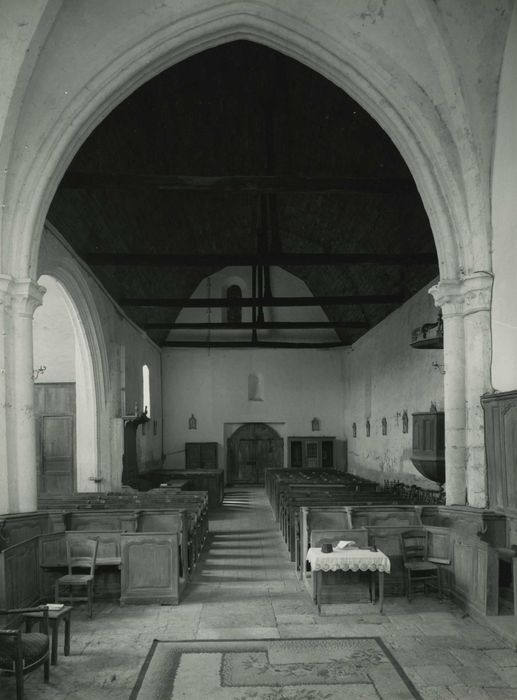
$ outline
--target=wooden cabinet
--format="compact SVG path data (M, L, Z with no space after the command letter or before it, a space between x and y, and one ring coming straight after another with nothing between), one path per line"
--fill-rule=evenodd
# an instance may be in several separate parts
M485 442L486 450L489 504L490 508L494 508L517 511L517 390L495 394L485 395L480 399L484 410L485 426Z
M288 437L289 461L289 468L316 468L330 469L334 468L335 437Z
M185 463L186 469L218 469L218 442L193 442L185 444Z
M445 480L445 445L444 412L413 413L413 447L411 460L420 473L427 478L438 483L443 484Z

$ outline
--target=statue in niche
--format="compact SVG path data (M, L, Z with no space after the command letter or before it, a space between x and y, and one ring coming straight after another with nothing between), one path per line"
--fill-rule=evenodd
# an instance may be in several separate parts
M408 414L406 410L404 410L402 416L402 432L404 433L408 433Z
M248 401L264 401L264 387L263 378L261 374L252 373L248 375Z

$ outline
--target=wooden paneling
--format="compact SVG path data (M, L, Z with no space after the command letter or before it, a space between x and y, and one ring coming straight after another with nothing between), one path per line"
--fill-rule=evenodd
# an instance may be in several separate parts
M72 511L66 514L66 530L73 530L119 531L136 531L137 527L137 514L132 512L124 511L119 511L90 510L86 511Z
M303 437L288 437L288 454L289 468L312 469L333 469L335 462L335 437L330 437L305 436Z
M0 518L0 551L5 548L16 544L48 531L50 527L48 513L36 513L18 514L11 514Z
M38 601L40 596L40 581L39 536L36 536L12 546L0 553L0 608L14 608L29 607Z
M490 507L517 512L517 392L513 391L483 396L481 400L484 409L485 423L485 440L487 464L489 502Z
M149 603L178 604L180 587L179 580L178 553L178 534L136 533L132 534L123 533L121 537L122 557L121 604L129 603L151 604Z
M185 464L187 469L218 469L218 443L214 442L191 442L185 444Z
M73 491L75 482L75 417L76 413L75 392L75 384L69 383L40 383L35 385L35 411L37 427L37 455L38 489L40 493L69 493Z

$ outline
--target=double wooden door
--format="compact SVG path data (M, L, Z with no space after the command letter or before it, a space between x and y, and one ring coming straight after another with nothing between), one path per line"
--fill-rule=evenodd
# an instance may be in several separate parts
M50 494L70 493L74 490L75 482L75 424L76 420L75 383L42 383L34 385L35 395L35 408L37 428L36 433L37 444L36 448L37 458L38 492Z
M266 468L283 466L283 440L274 429L263 423L249 423L240 427L228 440L228 482L233 483L249 483L264 484L264 472Z

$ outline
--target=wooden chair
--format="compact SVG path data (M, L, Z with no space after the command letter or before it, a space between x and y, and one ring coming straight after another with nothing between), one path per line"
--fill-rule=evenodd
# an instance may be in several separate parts
M424 530L408 530L400 534L400 541L405 573L404 581L405 583L405 590L408 600L411 601L413 593L413 584L423 584L424 595L427 591L427 586L429 582L433 582L436 586L440 600L442 596L441 587L441 581L439 567L435 563L428 561L428 533Z
M43 612L40 629L41 633L23 633L19 630L6 629L0 630L0 670L9 675L14 675L16 680L16 694L17 700L24 700L24 675L40 665L44 665L44 682L49 683L49 647L48 624L48 609L45 605L33 608L28 608L4 610L0 610L0 615L20 614L34 612Z
M68 574L57 579L55 583L55 602L59 602L62 600L70 602L79 601L87 601L88 605L88 614L91 619L92 615L93 605L93 590L95 570L99 540L96 538L85 538L83 542L71 541L67 536L66 541ZM78 596L73 594L73 587L86 587L86 596ZM74 569L88 569L90 573L84 574L73 573ZM68 595L62 595L60 592L61 587L66 587L70 589Z

